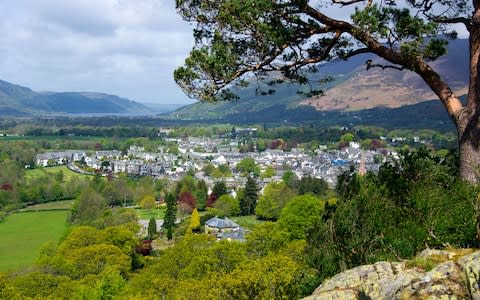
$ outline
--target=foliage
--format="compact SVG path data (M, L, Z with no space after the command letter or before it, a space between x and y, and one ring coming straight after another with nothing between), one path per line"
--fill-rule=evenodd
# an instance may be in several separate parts
M128 289L129 293L127 297L146 295L155 298L221 298L244 299L269 298L296 298L302 295L301 288L304 278L303 265L298 261L287 255L272 252L264 256L253 258L248 256L245 244L233 241L229 242L224 241L216 242L203 235L191 235L166 250L156 262L145 268L132 278Z
M204 180L201 180L197 182L196 191L195 190L194 197L196 198L197 202L197 208L200 210L204 210L206 206L206 203L208 195L208 187Z
M214 203L213 207L218 210L221 211L223 216L234 216L239 214L240 212L240 208L239 201L233 197L229 195L223 195Z
M189 192L185 192L187 191L180 193L178 201L179 203L179 207L182 211L190 213L196 208L196 200L193 195Z
M264 192L259 199L256 207L255 212L257 216L262 219L272 220L276 220L280 217L280 212L286 205L296 194L283 182L274 182L276 183L271 183L266 186Z
M299 180L295 177L290 177L287 183L289 187L296 191L296 193L300 195L311 194L318 196L325 195L328 189L328 184L322 179L309 176L304 176Z
M203 101L227 100L236 99L231 87L243 87L249 84L248 78L254 74L262 79L267 72L281 72L282 76L278 81L290 80L305 83L309 80L306 71L317 72L319 62L348 57L357 54L355 50L364 47L393 64L400 65L424 75L419 71L422 64L445 54L446 38L437 36L439 32L447 33L446 26L439 26L444 19L448 23L449 17L468 16L473 10L473 6L465 1L439 1L425 7L422 1L407 1L407 8L396 6L395 1L383 3L372 1L362 7L354 6L358 1L336 3L346 9L351 7L352 23L339 21L329 17L324 5L300 1L274 2L262 1L252 6L250 2L234 1L224 1L199 4L197 1L183 0L176 3L177 9L186 21L196 24L194 35L196 43L184 65L174 72L174 79L188 95ZM309 95L319 95L321 91L312 90ZM333 36L339 31L349 34ZM468 22L466 18L455 22ZM446 14L436 15L446 10ZM274 92L262 91L266 94Z
M144 197L143 198L140 202L140 206L144 209L151 209L155 208L156 204L156 202L153 196L149 195L148 195Z
M459 247L474 247L479 244L476 238L474 202L478 193L478 187L472 186L456 178L455 164L451 164L448 160L440 160L424 148L414 152L403 152L399 161L387 162L381 167L378 175L368 174L364 178L353 173L341 175L337 189L341 198L335 206L327 205L323 220L316 223L307 235L308 243L306 253L310 264L319 270L322 276L330 276L339 271L362 264L372 263L379 260L391 260L412 257L426 246L439 248L448 246Z
M150 240L155 238L154 237L156 236L157 232L157 227L155 218L152 217L149 221L148 225L148 229L147 231L148 237Z
M177 212L175 196L173 194L169 193L166 197L166 202L167 208L165 213L163 226L167 231L167 236L168 240L172 240L173 228L175 227L176 217L176 210Z
M271 222L266 222L257 226L256 226L254 230L247 234L246 239L247 241L246 246L248 252L256 256L264 256L269 253L278 251L287 245L290 240L290 233L286 229L282 228L279 224Z
M91 225L97 227L103 227L103 216L105 216L106 211L107 207L105 199L91 188L87 188L76 198L71 210L71 215L69 220L72 224L83 225Z
M200 216L197 209L194 209L191 215L190 224L187 230L189 232L193 232L197 233L200 232Z
M253 175L254 176L259 176L260 172L260 169L258 165L254 159L250 157L245 157L237 163L236 168L242 175L243 176Z
M278 224L290 232L292 239L305 239L307 230L319 220L320 220L324 212L325 202L314 196L310 195L295 196L285 207L281 212L278 220Z
M262 172L261 177L262 179L266 178L270 178L276 175L276 173L275 169L271 166L267 166L264 172Z
M241 215L249 215L254 213L258 198L258 189L257 185L255 181L252 177L248 177L246 183L243 193L242 197L239 202Z
M217 198L217 199L223 195L227 194L228 192L225 182L221 181L219 181L215 183L213 189L212 188L212 192Z

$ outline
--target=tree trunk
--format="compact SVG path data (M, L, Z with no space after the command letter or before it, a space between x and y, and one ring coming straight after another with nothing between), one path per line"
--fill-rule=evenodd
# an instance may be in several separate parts
M457 119L458 141L459 145L460 163L460 175L462 179L468 182L476 184L480 183L480 126L479 122L480 112L480 37L480 1L474 1L475 5L475 11L470 28L469 44L470 52L470 78L467 104Z
M478 115L474 118L477 120L461 120L476 126L468 127L462 131L459 127L459 144L460 166L460 177L464 180L468 182L476 184L480 183L480 153L479 144L480 134L480 130L478 122Z

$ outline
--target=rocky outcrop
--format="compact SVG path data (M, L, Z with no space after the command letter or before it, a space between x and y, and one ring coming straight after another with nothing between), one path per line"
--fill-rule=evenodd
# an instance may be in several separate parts
M480 300L480 251L474 252L470 250L444 251L427 249L413 260L400 262L380 262L370 265L360 266L336 275L319 286L311 296L304 298L309 300L326 299L431 299L469 299Z

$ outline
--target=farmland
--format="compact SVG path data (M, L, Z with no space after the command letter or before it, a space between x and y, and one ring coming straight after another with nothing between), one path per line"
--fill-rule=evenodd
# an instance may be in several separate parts
M57 242L67 228L66 218L69 211L63 211L45 211L16 213L8 216L4 222L0 223L0 271L16 270L22 267L30 266L38 257L41 246L47 242L52 241Z

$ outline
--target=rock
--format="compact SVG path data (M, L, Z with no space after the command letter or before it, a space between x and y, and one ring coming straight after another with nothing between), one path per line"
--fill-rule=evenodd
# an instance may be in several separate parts
M469 291L471 298L476 300L480 300L480 251L479 251L472 254L464 256L457 261L457 264L461 267L466 280L467 287Z
M370 265L360 266L336 275L319 286L312 295L306 298L310 300L327 299L469 299L480 300L480 251L462 257L455 261L464 251L457 252L428 249L419 254L419 257L430 259L438 264L431 270L427 272L415 266L409 267L406 262L380 262Z

